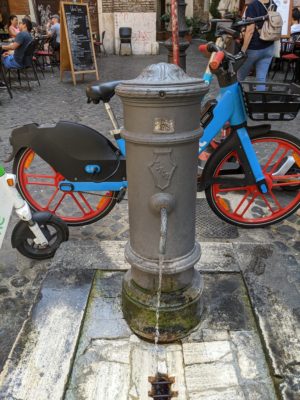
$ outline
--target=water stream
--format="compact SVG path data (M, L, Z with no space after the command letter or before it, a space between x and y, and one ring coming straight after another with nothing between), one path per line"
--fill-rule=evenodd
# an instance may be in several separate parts
M159 256L159 264L158 262L159 270L159 274L158 285L157 294L156 313L156 320L155 333L155 337L154 344L155 342L156 353L158 353L158 343L160 334L159 329L159 312L161 300L161 296L162 278L162 273L164 260L164 256L165 255L161 254Z
M159 325L160 308L161 302L162 280L163 271L164 257L166 250L167 231L167 227L168 217L166 208L161 208L161 223L160 232L159 253L159 257L158 266L159 270L158 281L157 295L156 310L156 316L155 335L154 339L155 347L155 358L157 369L158 374L158 366L159 348L158 344L160 336Z

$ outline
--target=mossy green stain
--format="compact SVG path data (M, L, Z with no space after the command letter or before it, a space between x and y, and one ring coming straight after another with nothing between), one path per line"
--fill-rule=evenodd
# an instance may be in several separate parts
M185 301L181 305L181 307L169 308L160 309L159 324L160 338L160 342L170 342L175 341L185 336L194 328L199 324L201 318L202 308L200 297L198 297L190 302ZM156 310L138 302L129 295L123 288L122 299L122 306L125 319L133 331L140 336L141 336L150 340L154 340L156 320Z

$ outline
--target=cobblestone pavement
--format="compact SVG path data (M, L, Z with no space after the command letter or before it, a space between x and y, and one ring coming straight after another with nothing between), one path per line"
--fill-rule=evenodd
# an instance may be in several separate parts
M41 80L41 88L34 84L31 93L27 89L17 88L13 91L14 99L10 100L4 91L0 92L1 107L0 122L0 161L4 160L10 152L8 138L12 128L28 123L55 122L59 120L71 120L85 124L105 133L112 127L102 105L87 104L85 94L86 82L73 87L71 81L60 83L59 74L57 70L54 74L47 72L45 80ZM9 242L10 230L1 252L0 265L0 313L1 317L0 334L0 370L16 337L34 302L37 298L40 286L49 268L49 262L38 262L30 261L19 255L12 249ZM299 259L300 244L299 235L299 212L283 222L263 230L238 230L238 237L235 241L235 247L240 243L272 243L283 257L291 257L295 260ZM89 226L71 229L71 242L84 242L99 246L103 240L126 240L128 236L128 229L126 201L115 208L111 214L101 221ZM99 68L101 81L135 78L143 68L151 63L166 61L166 53L163 48L159 56L145 56L125 57L111 56L99 58ZM191 76L201 76L207 62L197 51L196 43L188 50L187 71ZM276 129L286 130L300 138L299 125L299 116L293 122L273 124ZM118 118L122 124L122 113L120 100L116 96L111 103ZM289 279L295 283L299 294L299 276L295 271L295 275L289 275ZM198 232L198 236L201 241L207 241L207 237ZM216 93L216 83L212 84L211 94ZM215 238L210 237L209 241L220 241L220 236ZM249 272L248 277L250 286L254 284ZM299 315L299 302L294 312ZM225 243L232 243L229 239L221 239Z

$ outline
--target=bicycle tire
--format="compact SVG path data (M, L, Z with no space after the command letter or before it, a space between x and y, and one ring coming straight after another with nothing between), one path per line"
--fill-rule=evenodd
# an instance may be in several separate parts
M280 166L281 149L283 154L287 150L297 155L298 163L300 159L300 140L289 134L278 131L271 131L267 133L256 134L251 140L254 147L260 143L265 149L273 143L280 150L275 149L268 160L266 164L261 164L268 185L271 189L270 196L274 200L275 206L268 205L269 201L264 201L264 195L260 194L256 185L245 185L227 188L217 183L213 183L205 188L206 198L210 207L215 214L223 220L234 225L245 228L253 228L264 227L281 221L295 212L300 206L300 193L299 186L295 185L295 179L300 179L300 167L296 178L285 174L281 184L276 181L281 179L275 177L272 171L276 166L276 162ZM232 142L227 141L218 152L214 153L208 163L207 167L206 176L213 177L221 177L221 170L224 174L226 160L238 159L236 150L232 148ZM242 216L238 213L242 200L239 202L235 199L236 208L233 199L240 190L243 199L247 200L250 192L253 200L265 202L265 207L271 215L265 216L261 215L251 218ZM274 194L278 187L281 199L288 200L288 196L295 196L282 210L274 211L271 210L277 205L276 201L280 202ZM251 212L256 214L260 208L255 209L254 213L252 205L248 206L249 200L241 210L247 215ZM294 186L295 190L291 191L283 190L283 186L288 186L289 182L294 182ZM277 150L278 156L278 160L276 160L274 154ZM253 207L258 206L254 202ZM290 176L290 181L287 180ZM222 198L220 193L223 193ZM239 169L242 165L240 163Z
M49 194L44 194L43 204L38 197L41 197L42 189L37 190L35 194L29 190L29 184L26 184L26 176L28 175L25 170L29 170L32 166L32 162L38 157L30 148L23 148L15 157L13 165L13 172L17 177L17 189L23 197L28 203L32 210L37 211L48 211L58 216L69 226L81 226L91 224L105 217L113 209L117 202L117 197L119 192L115 191L106 192L102 197L99 197L99 193L95 192L94 196L95 204L91 204L86 200L87 194L83 192L72 192L68 194L59 190L59 181L66 179L54 170L50 165L40 158L38 160L44 169L51 172L53 175L54 185L49 185L45 181L38 186L42 187L52 186L58 195L60 195L66 200L65 204L71 204L73 198L73 203L80 209L79 205L83 208L82 215L79 215L79 211L71 210L69 205L68 215L62 213L63 200L59 205L60 210L55 210L51 209L49 202L53 194L49 189ZM34 173L30 173L30 177L34 180ZM36 177L42 177L42 175L36 172ZM34 183L30 183L30 186L34 186ZM100 199L96 206L96 201ZM90 212L85 210L90 208ZM40 168L38 165L36 168Z

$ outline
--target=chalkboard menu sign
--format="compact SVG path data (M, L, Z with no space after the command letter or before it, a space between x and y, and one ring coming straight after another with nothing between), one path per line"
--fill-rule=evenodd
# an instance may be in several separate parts
M77 74L96 73L97 79L99 79L98 74L94 47L92 39L90 20L88 4L68 3L63 2L61 5L62 22L61 33L61 76L65 70L71 70L74 83L76 85L75 76Z
M92 53L92 47L91 34L89 26L89 22L87 14L88 10L85 5L76 4L72 5L66 4L64 6L66 18L67 27L71 48L71 50L74 68L75 71L86 70L91 70L95 69L94 61Z

